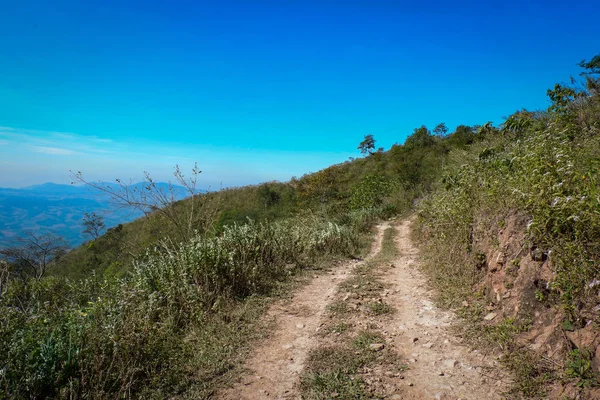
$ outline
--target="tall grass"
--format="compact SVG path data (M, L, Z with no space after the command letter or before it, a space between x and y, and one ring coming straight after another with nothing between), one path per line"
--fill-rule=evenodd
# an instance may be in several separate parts
M354 252L357 241L354 230L308 216L275 223L251 223L225 227L222 235L213 238L197 237L175 249L148 254L136 262L133 271L124 278L90 279L74 282L54 277L37 282L12 282L0 300L0 398L38 398L51 397L68 398L147 397L162 398L189 393L193 387L197 396L208 395L217 380L229 370L256 314L257 307L249 307L256 295L265 294L296 270L310 265L324 255L348 255Z

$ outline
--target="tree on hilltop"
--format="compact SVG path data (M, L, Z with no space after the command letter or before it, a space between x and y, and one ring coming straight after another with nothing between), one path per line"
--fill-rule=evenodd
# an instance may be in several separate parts
M368 155L366 154L372 155L374 152L375 146L375 142L376 142L373 135L369 134L365 136L363 141L361 142L357 148L363 155Z
M448 131L448 129L446 125L442 122L435 127L433 131L435 135L441 138L445 137Z

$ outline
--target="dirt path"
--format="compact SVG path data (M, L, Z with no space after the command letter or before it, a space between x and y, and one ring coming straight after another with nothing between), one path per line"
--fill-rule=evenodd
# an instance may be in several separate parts
M267 319L273 321L276 325L275 331L270 337L257 347L245 366L251 373L230 389L223 393L219 398L231 400L245 399L249 400L270 398L275 399L299 399L298 383L307 356L316 343L314 337L320 325L328 304L337 291L338 285L348 277L352 270L360 262L350 261L337 266L328 273L317 276L294 295L291 301L279 302L272 306L267 315ZM377 236L369 258L380 252L384 229L388 226L379 226Z
M432 302L423 276L416 267L418 262L418 249L412 245L410 237L411 220L404 220L396 227L398 231L395 240L399 250L399 256L394 262L395 268L390 268L383 273L382 280L390 285L386 301L397 310L387 327L387 335L395 350L408 361L408 370L392 383L402 390L392 398L403 399L501 399L507 388L508 380L502 372L493 356L485 356L462 345L461 339L454 336L448 329L454 317L451 313L440 310Z
M390 265L389 261L375 266L373 272L384 287L382 297L396 312L388 315L374 316L365 313L361 307L354 307L354 312L344 318L348 325L363 329L368 326L381 334L386 344L386 351L395 354L393 364L400 362L409 366L400 373L392 373L392 365L380 364L359 373L378 398L395 399L464 399L503 399L509 383L507 375L503 373L493 356L486 356L461 344L462 340L452 334L449 328L454 318L453 314L439 309L433 303L424 277L418 270L418 249L413 246L410 239L411 219L396 224L397 234L394 241L400 253ZM245 366L251 373L221 395L221 399L300 399L299 383L310 350L322 348L323 344L339 342L342 337L329 334L319 336L318 331L331 323L327 315L327 305L335 301L360 303L366 300L338 290L341 283L353 276L353 270L360 262L348 262L335 267L328 273L317 276L294 295L291 301L282 301L273 305L266 316L276 324L273 334L257 347ZM377 227L377 237L368 259L372 259L381 249L384 231L390 226L386 223Z

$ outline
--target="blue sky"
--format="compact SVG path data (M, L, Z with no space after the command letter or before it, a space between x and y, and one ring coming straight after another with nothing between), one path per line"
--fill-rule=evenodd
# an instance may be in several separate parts
M202 185L214 187L288 179L359 155L356 147L366 134L373 133L380 147L402 142L416 127L444 122L451 128L459 124L501 123L503 117L520 108L538 109L547 107L546 89L578 73L576 62L600 52L600 38L597 31L600 9L595 1L353 1L274 0L270 1L27 1L0 1L0 187L18 187L49 181L69 183L69 170L81 171L91 179L137 178L146 170L160 180L169 179L175 163L189 169L196 160L203 171Z

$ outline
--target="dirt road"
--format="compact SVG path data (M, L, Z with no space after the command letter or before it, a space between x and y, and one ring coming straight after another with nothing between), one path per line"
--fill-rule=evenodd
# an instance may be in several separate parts
M391 265L387 264L377 268L378 277L386 286L385 301L397 311L375 321L390 347L401 357L408 367L402 374L373 376L373 368L367 372L369 382L375 381L386 388L384 398L397 399L501 399L507 387L508 380L493 357L484 355L461 344L462 339L454 336L448 329L455 317L450 313L439 309L433 304L424 278L418 269L419 253L410 240L411 220L404 220L394 226L398 230L395 241L400 253ZM294 295L291 301L281 301L272 306L266 317L275 323L275 329L270 337L259 344L246 364L246 369L252 371L231 388L220 395L221 399L300 399L299 382L308 354L317 347L321 338L317 333L324 324L327 307L336 297L340 283L349 278L359 262L348 262L337 266L328 273L317 276ZM377 236L369 258L375 257L380 250L384 231L389 225L383 224L377 227ZM351 317L356 325L364 325L363 316L358 312Z
M455 317L452 313L438 309L433 302L425 279L418 269L419 251L413 245L410 238L411 220L405 220L396 226L397 232L395 241L399 251L399 257L394 261L395 268L391 268L384 272L382 280L390 285L390 294L386 300L397 309L388 326L388 333L397 352L407 360L408 370L394 382L398 387L402 399L502 399L507 388L508 378L492 355L484 355L461 344L462 339L453 335L449 329Z

